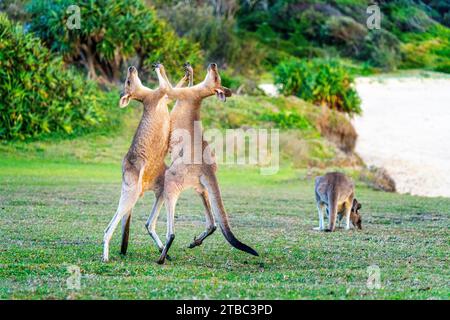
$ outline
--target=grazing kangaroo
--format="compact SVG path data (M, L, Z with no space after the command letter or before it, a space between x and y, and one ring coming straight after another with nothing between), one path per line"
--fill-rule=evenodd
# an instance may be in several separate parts
M162 252L163 246L155 231L155 224L157 216L157 205L163 201L164 175L166 168L164 161L168 148L170 125L170 118L167 106L168 100L165 96L164 81L155 91L141 84L136 67L128 67L127 77L124 86L124 90L120 98L120 107L126 107L132 99L143 103L144 109L142 117L130 147L122 162L122 187L120 201L116 212L105 231L104 238L103 261L107 262L109 258L109 243L118 224L122 219L122 238L121 253L126 254L128 245L129 231L132 210L140 196L147 190L155 191L156 200L148 221L147 222L149 233L160 241L159 247ZM181 86L187 79L186 75L177 86Z
M339 215L339 224L344 216L346 220L345 230L350 230L350 219L355 227L361 229L361 216L359 212L361 205L354 197L354 183L342 173L332 172L316 178L315 181L315 193L317 206L319 217L319 227L315 230L324 230L332 233L335 229L337 216ZM324 229L324 217L323 210L326 208L329 224L328 229Z
M206 163L202 157L200 163L193 161L185 161L186 157L191 160L195 157L195 148L201 148L202 154L209 153L208 143L204 141L201 127L194 123L200 120L201 101L205 98L216 94L219 99L223 101L231 95L231 91L221 86L221 81L216 64L210 64L204 81L194 86L187 88L172 88L168 81L166 85L168 98L177 100L171 114L171 123L170 146L172 163L165 173L164 188L164 197L167 213L167 241L158 263L163 264L175 236L174 231L174 217L176 203L182 191L192 186L199 194L203 194L205 199L205 207L209 205L208 194L212 205L212 210L218 221L223 234L229 243L236 248L253 255L259 256L255 250L239 241L231 231L226 212L222 200L220 191L215 173L217 168L212 155ZM216 228L211 210L206 210L206 230L189 246L192 248L201 244L206 237L213 233ZM167 79L163 65L159 64L155 69L161 82ZM188 132L188 137L184 136L178 137L179 132ZM193 141L196 136L202 137L200 142Z

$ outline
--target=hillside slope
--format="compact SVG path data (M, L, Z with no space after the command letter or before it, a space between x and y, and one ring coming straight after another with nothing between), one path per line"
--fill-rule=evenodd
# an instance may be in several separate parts
M223 133L226 129L240 128L244 129L253 128L276 128L280 129L281 166L293 166L298 168L340 166L351 167L363 165L353 151L356 139L356 132L345 115L328 109L315 106L295 97L280 97L274 98L262 96L243 96L235 95L223 103L212 97L205 100L202 107L202 121L205 129L220 129ZM136 102L126 110L119 110L118 106L114 105L106 106L107 110L122 121L121 127L113 130L60 139L53 137L37 141L25 142L16 141L0 144L0 153L42 159L60 159L81 161L87 163L119 163L128 148L140 118L142 106Z

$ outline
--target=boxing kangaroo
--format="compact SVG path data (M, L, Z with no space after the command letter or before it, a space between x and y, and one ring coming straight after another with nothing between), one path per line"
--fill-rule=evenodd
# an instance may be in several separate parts
M164 246L158 236L155 230L157 218L158 218L163 202L163 197L156 197L156 201L152 211L145 225L147 229L149 234L154 241L161 253ZM189 63L185 63L184 66L185 75L176 86L176 88L180 88L187 81L189 86L193 86L193 70ZM199 195L201 197L203 204L205 208L205 214L208 222L211 215L211 209L206 189L204 192L200 192ZM170 112L170 123L175 123L176 113ZM208 230L208 234L202 238L203 239L214 232L216 228L215 225ZM164 81L170 83L165 74ZM163 99L171 100L166 95ZM171 148L169 148L169 152L171 152ZM192 243L190 248L193 248Z
M103 261L107 262L109 258L109 245L112 235L122 219L122 236L121 253L126 255L128 244L129 232L132 210L140 196L147 190L154 190L156 200L146 225L149 232L158 244L160 251L164 248L156 234L155 229L158 207L163 200L164 178L166 167L164 160L168 149L170 125L170 118L167 105L169 101L165 94L164 81L158 89L153 90L141 84L136 67L129 67L123 93L120 98L120 107L126 107L132 99L143 103L144 109L142 117L130 147L122 162L122 185L120 201L116 212L105 231L103 253ZM189 78L185 75L177 85L178 88Z
M250 254L257 256L258 254L255 250L241 242L232 233L222 199L216 176L216 164L209 152L208 143L202 139L194 141L196 136L203 137L202 129L199 125L201 102L205 98L216 94L219 99L225 101L226 97L231 95L231 91L221 86L221 81L216 64L210 64L204 81L194 86L187 88L173 88L168 81L163 65L159 64L155 68L160 82L166 81L167 94L170 99L176 99L176 103L171 113L171 123L170 144L172 165L165 172L164 187L164 200L167 212L167 225L166 244L157 263L163 264L175 236L174 231L174 217L176 203L182 191L192 186L198 193L210 198L213 215L210 210L206 210L207 217L206 221L207 225L206 230L191 244L191 248L200 245L205 238L215 231L215 216L227 241L234 247ZM201 155L206 154L208 159L195 159L197 147L201 150ZM206 198L205 209L209 202Z

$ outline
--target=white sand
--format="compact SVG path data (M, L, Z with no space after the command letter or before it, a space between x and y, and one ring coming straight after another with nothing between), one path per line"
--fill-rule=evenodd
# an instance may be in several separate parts
M399 192L427 196L441 196L450 197L450 78L429 78L403 77L401 78L386 78L381 81L375 78L358 78L356 85L357 90L362 100L363 116L355 118L353 122L359 135L356 151L368 165L373 165L385 168L395 181Z
M257 86L267 95L273 97L275 97L279 95L278 91L278 87L276 85L269 83L264 83Z

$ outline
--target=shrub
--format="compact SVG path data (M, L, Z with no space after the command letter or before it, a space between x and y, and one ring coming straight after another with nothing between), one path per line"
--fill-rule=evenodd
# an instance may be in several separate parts
M343 16L338 16L336 17L330 17L326 22L325 26L326 42L337 46L345 55L358 56L364 43L364 39L367 34L367 27L360 24L351 18Z
M393 1L387 3L383 8L386 13L394 25L393 27L393 31L399 34L405 32L419 32L419 33L427 31L430 27L434 25L435 23L414 1L410 0L399 0Z
M361 53L359 54L358 58L362 60L369 61L373 66L381 68L385 70L395 70L400 63L402 57L401 55L400 42L397 37L391 33L382 29L378 30L371 30L364 39L364 46Z
M27 1L28 0L1 0L0 3L0 11L1 11L7 14L8 18L14 21L22 21L26 20L27 16L27 15L24 8Z
M238 54L239 47L238 40L234 35L234 20L231 18L227 18L215 15L214 9L212 6L205 4L198 6L193 5L189 3L178 3L175 8L171 6L165 6L160 9L160 14L169 21L174 28L178 35L187 37L199 43L205 50L209 60L213 60L221 64L230 59L233 60L234 56Z
M403 59L409 66L408 57L401 54L401 46L410 43L409 38L411 34L419 36L429 35L441 42L445 42L445 35L441 30L438 35L432 30L441 27L449 26L450 20L450 2L446 0L429 0L425 1L409 0L376 1L358 0L345 0L333 1L311 0L296 1L292 0L272 0L270 1L240 1L240 8L237 12L236 19L240 28L256 33L261 42L271 47L266 59L271 66L278 58L276 53L281 52L297 58L316 58L345 56L384 70L390 70L403 67ZM368 6L373 3L378 3L381 9L382 18L380 30L368 30L366 26L368 15L366 11ZM426 64L429 60L434 65L424 64L427 69L447 71L449 67L448 56L444 48L444 52L432 52L432 60L420 59ZM408 54L415 55L412 47Z
M71 133L83 129L89 129L95 127L105 120L105 114L102 110L101 105L104 94L98 90L95 83L84 80L83 76L70 69L65 69L61 58L54 56L41 44L40 40L25 32L21 26L11 22L4 14L0 14L0 32L2 40L0 46L0 140L21 139L38 136L45 133L56 132Z
M236 73L247 73L251 70L254 71L260 68L265 57L265 53L261 49L258 42L242 33L238 33L235 21L231 15L224 15L218 14L217 9L212 4L204 3L196 5L189 2L184 3L178 2L175 4L170 4L161 5L158 11L161 16L168 20L179 36L185 37L200 44L201 48L205 51L206 59L210 62L216 62L222 65L229 66L231 65Z
M426 69L450 73L450 29L442 26L436 26L432 28L431 27L428 33L420 34L415 34L411 33L403 35L405 43L400 47L403 55L403 60L400 67L405 68L426 68Z
M312 126L308 120L303 116L294 111L281 110L278 112L271 112L262 114L260 118L263 121L268 121L274 123L276 128L285 129L295 129L308 130L312 128Z
M199 48L197 44L178 38L172 29L165 23L157 18L155 11L147 6L140 0L122 0L114 1L104 0L92 1L86 0L78 1L81 19L79 29L70 29L65 25L73 12L67 12L67 8L74 3L70 0L62 0L48 1L32 0L28 8L31 17L30 30L38 35L48 47L63 54L66 61L83 65L91 79L97 79L107 83L117 82L120 78L123 65L129 58L137 58L138 69L150 70L152 62L159 60L163 62L168 69L177 71L178 75L182 74L181 66L185 60L195 64L199 58Z
M348 113L351 115L361 113L360 100L355 89L353 87L354 77L336 60L313 59L309 61L292 59L281 63L275 69L275 83L281 86L281 93L285 95L295 95L307 101L320 105L325 105L332 109Z

